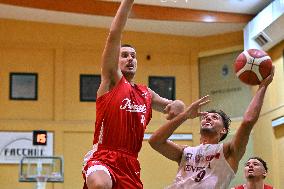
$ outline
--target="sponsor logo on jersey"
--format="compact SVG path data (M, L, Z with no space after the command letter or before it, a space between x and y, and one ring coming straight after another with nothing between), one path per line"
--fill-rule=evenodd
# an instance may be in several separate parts
M127 98L126 98L122 100L122 105L120 107L121 110L125 110L131 112L137 112L146 113L146 106L145 104L141 105L137 105L129 99Z
M205 169L207 167L203 166L196 166L188 164L187 165L186 164L184 169L185 171L198 172L201 170Z
M195 161L196 163L200 163L200 161L204 159L203 155L199 154L198 153L195 157Z
M220 157L220 153L216 153L215 155L210 155L206 156L206 161L210 161L214 158L219 159Z
M209 161L209 162L213 160L215 157L215 159L219 159L220 157L220 153L218 153L214 154L205 156L205 159L204 156L201 154L199 154L195 155L194 161L196 162L194 163L199 163L205 161L203 160L208 161ZM188 160L192 159L193 155L192 153L186 153L185 158L187 160Z

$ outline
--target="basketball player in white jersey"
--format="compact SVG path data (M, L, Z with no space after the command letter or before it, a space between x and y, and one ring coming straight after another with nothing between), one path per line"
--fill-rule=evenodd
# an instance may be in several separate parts
M273 189L273 187L269 185L264 183L264 181L268 173L268 170L266 162L261 158L259 157L250 157L246 163L245 164L244 171L244 175L247 183L237 186L231 189Z
M209 102L209 96L206 96L194 102L175 118L167 122L156 131L153 134L149 140L150 145L157 151L169 159L177 162L179 166L175 181L168 189L227 189L238 168L239 162L244 155L251 131L259 117L265 94L269 84L272 82L274 74L274 66L271 73L271 74L261 82L244 115L241 124L232 140L224 143L218 143L226 137L229 129L230 120L224 112L220 111L199 112L201 106ZM200 132L201 136L200 141L200 145L195 147L186 147L174 143L168 139L179 126L188 119L192 119L201 116L201 121Z

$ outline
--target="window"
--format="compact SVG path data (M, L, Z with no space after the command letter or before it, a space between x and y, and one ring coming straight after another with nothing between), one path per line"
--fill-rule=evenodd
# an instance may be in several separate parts
M38 77L37 73L10 73L10 99L13 100L37 100L37 98L38 80L37 82Z
M80 77L80 101L87 102L95 102L96 100L97 95L97 91L101 82L101 78L100 75L89 75L81 74Z
M153 76L149 76L149 88L156 92L158 94L162 97L172 100L175 100L175 77L163 77Z

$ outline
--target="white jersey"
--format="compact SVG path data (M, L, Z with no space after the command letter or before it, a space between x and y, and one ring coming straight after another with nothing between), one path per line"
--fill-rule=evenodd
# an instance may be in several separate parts
M175 183L170 186L166 189L228 189L230 182L234 177L236 175L226 160L224 156L223 149L223 144L202 144L195 147L188 147L184 149L182 157L176 178L174 182Z

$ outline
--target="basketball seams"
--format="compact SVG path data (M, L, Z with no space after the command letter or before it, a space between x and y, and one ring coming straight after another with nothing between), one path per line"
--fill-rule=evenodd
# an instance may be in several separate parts
M238 78L242 73L244 73L246 71L250 71L252 66L250 65L252 64L247 64L249 63L245 64L236 74Z
M259 70L259 66L255 65L253 66L252 67L251 71L253 71L256 75L259 81L263 80L264 79L260 73Z
M253 58L247 51L243 51L243 55L246 57L247 63L251 63L250 62Z
M272 63L271 59L267 53L261 50L255 49L250 49L242 52L237 58L234 65L236 76L243 82L249 85L254 85L258 84L265 78L270 74L270 71L272 67Z
M269 56L265 56L260 58L255 58L254 63L254 64L259 65L263 62L270 59L270 57Z

